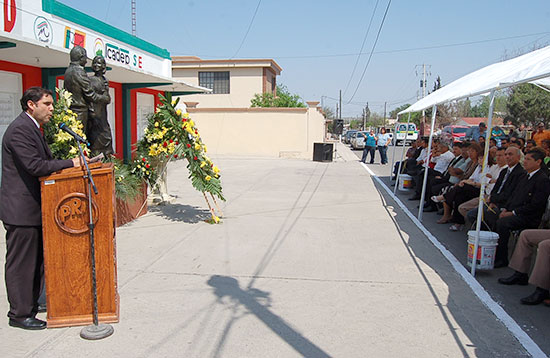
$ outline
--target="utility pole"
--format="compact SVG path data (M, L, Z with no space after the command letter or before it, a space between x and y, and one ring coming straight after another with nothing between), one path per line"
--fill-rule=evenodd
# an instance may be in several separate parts
M370 110L368 105L368 101L367 103L364 111L365 112L364 121L364 126L363 124L364 129L363 130L367 129L366 128L366 125L368 118L370 115Z
M342 119L342 92L340 89L339 94L339 103L340 113L339 118Z
M432 66L430 65L423 64L421 65L416 65L416 67L418 67L422 66L422 80L420 81L420 85L422 92L422 97L423 99L426 95L427 76L432 74L426 71ZM425 110L423 110L422 113L422 124L420 130L420 134L422 135L426 134L424 132L426 120L425 115Z
M383 125L385 128L386 124L386 110L387 102L384 102L384 120Z
M137 36L136 29L136 22L137 24L136 17L136 0L132 0L131 3L131 10L132 28L132 34L133 36Z

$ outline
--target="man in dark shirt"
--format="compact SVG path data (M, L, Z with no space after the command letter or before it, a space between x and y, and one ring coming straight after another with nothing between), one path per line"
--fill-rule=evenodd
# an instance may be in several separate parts
M499 234L499 238L497 250L495 258L495 268L508 266L508 241L511 231L516 230L522 230L528 228L537 228L543 215L550 192L550 180L547 176L541 169L545 155L544 151L539 148L535 148L526 154L524 160L524 167L527 173L518 182L517 186L513 191L506 203L501 207L495 227L495 231Z

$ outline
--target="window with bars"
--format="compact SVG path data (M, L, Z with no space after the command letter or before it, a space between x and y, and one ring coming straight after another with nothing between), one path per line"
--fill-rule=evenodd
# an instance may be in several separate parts
M214 90L210 93L217 94L229 94L230 92L229 71L225 71L221 72L199 72L199 86L205 87Z

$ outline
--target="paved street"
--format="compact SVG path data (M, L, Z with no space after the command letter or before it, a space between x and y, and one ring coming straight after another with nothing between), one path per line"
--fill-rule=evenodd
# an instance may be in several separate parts
M0 320L1 357L64 357L87 356L122 357L519 357L528 355L522 346L476 296L440 253L357 161L352 152L342 146L336 163L320 163L309 161L246 157L214 158L221 168L227 201L223 206L225 217L221 225L209 225L202 221L209 216L202 195L194 191L187 178L187 170L183 162L174 163L169 169L169 192L178 197L175 204L151 209L147 215L117 230L117 250L121 321L114 325L115 335L101 341L84 341L79 336L79 327L30 332L8 327L6 319ZM7 312L8 306L3 281L0 287L0 312ZM5 244L2 239L0 251L2 276Z

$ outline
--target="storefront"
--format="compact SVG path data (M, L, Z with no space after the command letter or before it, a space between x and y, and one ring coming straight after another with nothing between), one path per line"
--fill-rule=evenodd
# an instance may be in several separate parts
M0 0L0 139L8 125L21 112L19 100L24 90L32 86L42 86L52 90L63 85L63 75L69 63L69 51L76 45L84 47L90 60L98 53L104 56L108 66L107 78L110 82L111 103L108 108L109 119L113 133L114 145L117 157L127 159L131 157L132 146L140 137L149 113L153 112L158 100L157 94L168 91L178 95L206 92L210 90L200 87L190 85L172 78L172 62L168 51L136 37L54 0Z

